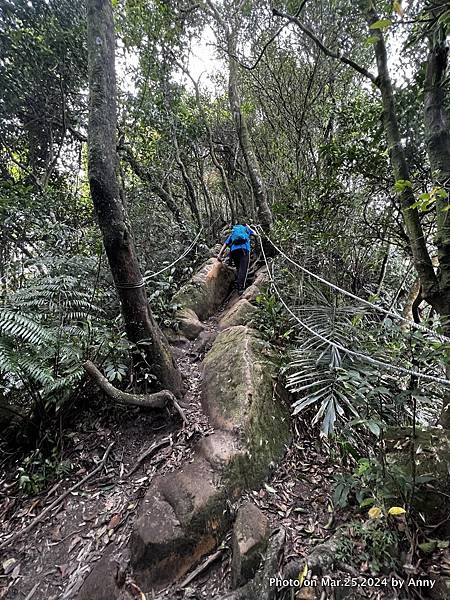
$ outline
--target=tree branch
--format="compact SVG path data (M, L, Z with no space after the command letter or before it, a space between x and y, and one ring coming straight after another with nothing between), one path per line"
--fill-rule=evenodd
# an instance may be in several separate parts
M362 75L367 78L378 87L378 82L376 77L369 71L352 60L331 50L323 44L311 29L300 21L296 16L285 13L273 7L273 15L287 19L298 26L304 34L308 36L326 56L339 60L342 63L349 66Z

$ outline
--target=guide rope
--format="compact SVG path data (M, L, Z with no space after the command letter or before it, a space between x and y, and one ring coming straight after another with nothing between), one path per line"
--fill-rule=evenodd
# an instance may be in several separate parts
M301 265L293 259L288 256L280 247L276 245L262 229L260 225L256 226L264 236L277 251L289 262L310 276L339 292L355 300L360 303L368 306L390 317L398 319L407 324L412 328L420 330L434 336L443 342L450 342L450 338L431 329L423 325L410 320L400 315L375 304L356 295L344 289L314 273Z
M185 257L191 250L197 242L203 230L202 226L194 239L191 243L183 252L179 257L167 266L154 273L146 273L143 279L144 283L171 268Z
M411 376L436 382L447 387L450 387L450 381L443 378L423 373L403 367L390 364L357 351L352 350L334 341L329 339L316 331L298 317L292 310L285 301L276 284L273 274L271 273L260 235L258 236L265 264L267 268L272 287L284 307L289 313L300 325L314 336L341 351L351 356L357 357L367 363L380 367L384 369Z
M115 283L115 287L118 289L137 289L143 287L144 287L145 283L143 279L142 278L139 282L133 283L118 283L120 282Z

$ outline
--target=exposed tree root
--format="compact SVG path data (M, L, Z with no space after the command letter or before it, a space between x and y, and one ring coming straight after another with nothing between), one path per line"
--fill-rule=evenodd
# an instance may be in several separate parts
M124 479L130 476L138 469L140 465L149 455L154 453L157 450L167 445L172 444L172 436L167 436L167 437L158 442L153 444L145 451L140 455L136 462L133 466L128 472L124 474Z
M187 423L186 416L178 403L173 393L168 390L163 390L150 394L133 394L125 392L113 386L92 362L88 360L82 366L92 379L105 394L116 401L124 404L148 408L164 408L168 403L172 403L184 422Z

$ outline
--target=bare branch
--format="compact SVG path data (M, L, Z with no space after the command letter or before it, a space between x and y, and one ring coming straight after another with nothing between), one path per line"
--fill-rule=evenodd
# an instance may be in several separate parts
M304 34L308 36L318 47L328 57L336 59L349 66L362 75L367 78L378 87L378 80L372 73L352 60L331 50L323 44L311 29L300 21L296 16L285 13L273 7L273 15L287 19L298 26Z

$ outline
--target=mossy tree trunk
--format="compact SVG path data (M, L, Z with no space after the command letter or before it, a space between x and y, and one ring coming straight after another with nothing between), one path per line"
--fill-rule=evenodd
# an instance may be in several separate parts
M431 33L429 40L429 51L426 69L424 105L424 121L428 155L431 167L433 183L438 191L435 202L436 216L436 236L435 241L438 251L439 270L438 275L440 294L442 298L440 311L446 335L450 337L450 223L449 204L450 182L450 137L447 112L445 108L446 102L446 80L448 61L448 49L446 45L446 27L438 24ZM441 415L441 423L445 428L450 428L450 397L447 393ZM447 379L450 379L450 351L448 351L449 361L446 370ZM446 192L441 195L441 190Z
M128 339L139 348L155 378L155 388L160 387L179 393L181 386L181 378L175 366L168 344L155 322L150 310L135 247L133 236L123 203L120 198L117 171L118 166L116 131L117 121L115 59L115 36L111 0L87 0L89 90L90 94L88 134L88 172L91 194L110 267L119 297Z

